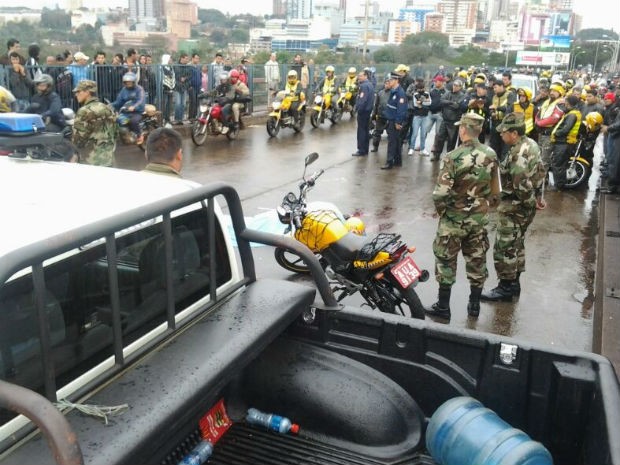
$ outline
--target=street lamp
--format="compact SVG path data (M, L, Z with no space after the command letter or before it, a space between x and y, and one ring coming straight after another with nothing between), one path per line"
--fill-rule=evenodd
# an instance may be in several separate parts
M597 43L596 48L594 63L593 68L593 72L596 72L596 67L598 59L599 47L600 43L605 41L601 40L596 40ZM601 37L605 39L609 39L609 36L605 34L602 34Z

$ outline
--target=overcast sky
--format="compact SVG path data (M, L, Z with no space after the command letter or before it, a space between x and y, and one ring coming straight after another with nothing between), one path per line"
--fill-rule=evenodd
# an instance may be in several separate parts
M575 0L575 12L583 16L583 28L594 28L599 27L613 30L620 33L620 2L616 0ZM195 0L200 8L212 8L233 14L250 13L256 15L272 14L273 0L236 0L225 2L218 0ZM65 0L0 0L0 6L19 6L23 5L33 8L40 8L44 6L53 7L57 4L64 6ZM127 6L128 0L89 0L84 0L84 4L92 7L101 5L112 6ZM399 7L405 5L405 0L381 0L382 9L396 13ZM363 11L364 0L358 0L355 4L359 5L360 12Z

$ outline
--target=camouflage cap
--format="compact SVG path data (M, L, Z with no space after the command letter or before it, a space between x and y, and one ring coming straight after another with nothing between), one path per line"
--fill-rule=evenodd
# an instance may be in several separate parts
M73 90L74 93L80 91L88 91L94 94L97 93L97 84L95 81L89 80L81 80Z
M496 129L499 133L506 131L525 127L524 115L521 113L517 113L513 112L505 116L500 125Z
M468 112L462 115L461 120L453 124L457 125L461 125L469 127L481 129L485 121L483 117L475 113Z

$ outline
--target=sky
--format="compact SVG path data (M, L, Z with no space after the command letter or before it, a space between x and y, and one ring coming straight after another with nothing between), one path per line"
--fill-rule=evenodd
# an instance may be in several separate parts
M582 28L599 28L612 29L620 34L620 2L616 0L574 0L575 4L574 11L583 17ZM237 0L226 2L219 0L194 0L200 8L212 8L233 14L250 13L254 15L272 14L272 0ZM32 8L53 7L57 4L63 5L65 0L0 0L0 6L17 6L26 5ZM107 5L112 6L127 6L127 0L84 0L84 4L91 6ZM399 7L404 6L406 0L380 0L383 9L396 13ZM357 0L361 12L364 0Z

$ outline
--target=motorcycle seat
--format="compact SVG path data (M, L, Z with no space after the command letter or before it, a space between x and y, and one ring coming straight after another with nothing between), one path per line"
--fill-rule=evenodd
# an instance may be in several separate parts
M340 258L344 260L353 260L357 259L358 254L361 248L369 242L369 238L349 232L337 241L331 245L332 252L336 254Z

